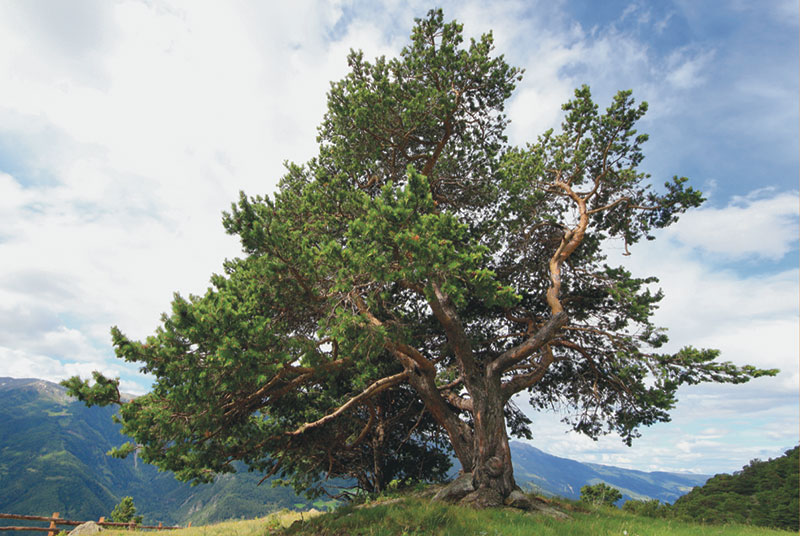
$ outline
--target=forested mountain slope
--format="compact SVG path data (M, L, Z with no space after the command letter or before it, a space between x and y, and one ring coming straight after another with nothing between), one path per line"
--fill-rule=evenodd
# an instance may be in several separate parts
M48 516L57 510L63 518L84 520L107 516L123 496L132 495L139 512L144 514L145 522L184 523L189 521L206 522L237 517L255 517L280 508L309 503L284 487L272 488L268 482L256 487L261 476L244 472L220 478L213 484L196 487L177 481L171 473L159 473L155 468L132 457L123 460L110 457L105 452L126 441L112 421L110 408L88 408L83 404L67 397L63 387L43 380L0 378L0 512Z
M753 460L740 471L733 474L719 474L710 479L704 486L696 488L675 502L671 510L678 516L700 521L727 523L734 522L784 528L796 531L800 529L799 517L800 503L798 499L800 474L798 452L799 447L786 451L784 456L767 461Z

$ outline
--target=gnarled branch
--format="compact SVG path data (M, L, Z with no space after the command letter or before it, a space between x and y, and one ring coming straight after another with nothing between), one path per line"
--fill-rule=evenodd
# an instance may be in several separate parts
M295 436L303 433L309 429L320 426L334 419L346 411L353 406L364 400L369 398L382 391L402 383L408 379L408 373L405 371L394 375L380 379L372 384L359 394L353 397L331 413L313 422L304 424L295 430L287 433L289 435Z

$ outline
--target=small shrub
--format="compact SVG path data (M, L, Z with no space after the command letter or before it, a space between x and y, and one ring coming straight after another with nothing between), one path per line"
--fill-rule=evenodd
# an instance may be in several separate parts
M614 506L614 503L621 499L623 494L618 490L602 482L594 485L587 485L582 487L580 499L583 502L597 505L608 506Z
M631 500L624 503L622 507L624 511L632 513L636 515L653 518L663 518L667 516L668 512L668 505L662 503L657 499L653 499L649 500Z
M136 515L136 509L132 497L128 496L122 498L119 504L115 506L111 513L111 517L114 522L123 523L127 523L132 522L136 524L141 524L143 519L143 515Z

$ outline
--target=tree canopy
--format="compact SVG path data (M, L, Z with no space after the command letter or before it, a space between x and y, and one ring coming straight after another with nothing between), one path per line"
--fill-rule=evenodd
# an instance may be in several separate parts
M658 352L668 337L650 318L663 294L652 287L656 281L607 264L602 249L614 240L628 249L703 201L701 194L676 175L659 192L640 168L646 136L635 129L648 107L623 90L601 112L584 85L564 107L564 123L525 147L510 147L504 132L508 122L503 108L523 73L494 53L491 33L464 43L461 26L434 10L414 25L410 42L397 58L366 60L361 52L350 53L348 76L330 86L327 111L319 128L319 154L305 164L290 164L273 195L240 198L222 218L226 230L240 238L244 256L227 261L204 296L176 297L155 334L144 341L131 340L115 327L111 332L117 355L156 377L152 392L120 406L123 432L136 440L119 454L138 448L143 459L188 480L206 481L239 459L255 470L287 474L304 486L327 475L341 475L358 448L370 449L364 477L380 483L386 467L398 477L412 477L414 456L441 470L440 455L449 446L479 491L501 500L515 488L506 432L528 437L530 420L515 407L512 397L524 392L535 409L561 408L572 428L593 438L613 431L630 444L641 426L669 420L679 386L704 382L740 382L774 372L717 361L718 351L686 347L675 354ZM65 382L73 393L92 403L120 402L113 381L98 376L96 387L75 377Z

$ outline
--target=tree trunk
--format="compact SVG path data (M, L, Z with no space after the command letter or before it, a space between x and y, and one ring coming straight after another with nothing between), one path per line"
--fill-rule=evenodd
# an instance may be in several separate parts
M514 479L504 413L504 402L499 378L488 377L482 380L483 385L469 391L473 400L474 438L473 484L476 490L487 488L496 491L505 499L517 486Z
M383 454L385 434L383 423L379 423L372 439L373 469L373 492L383 492L387 484L384 480L384 458Z

